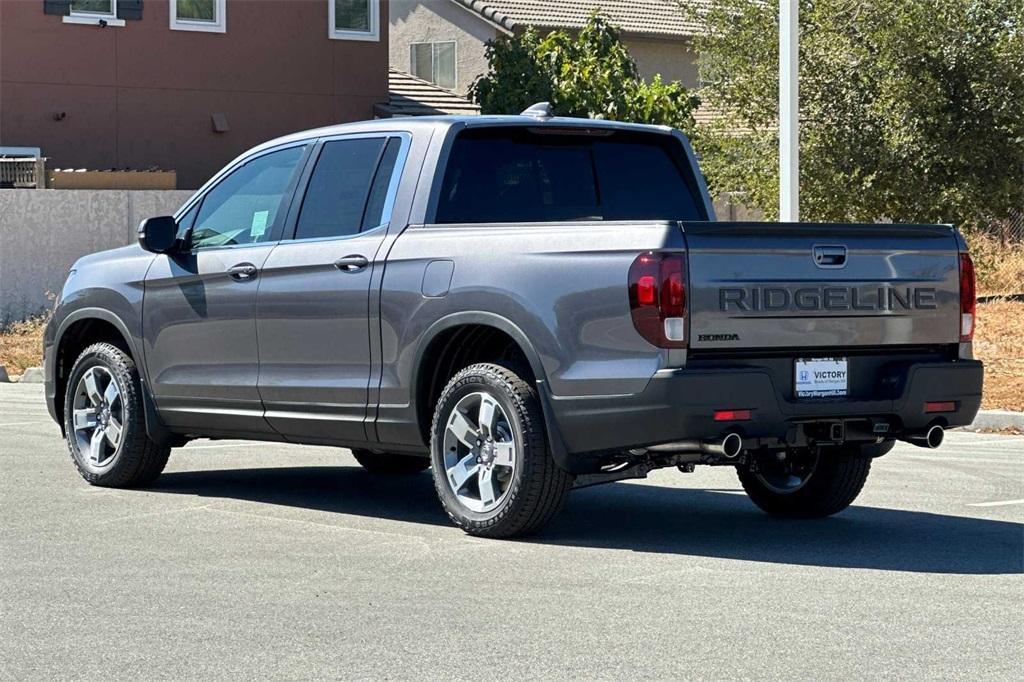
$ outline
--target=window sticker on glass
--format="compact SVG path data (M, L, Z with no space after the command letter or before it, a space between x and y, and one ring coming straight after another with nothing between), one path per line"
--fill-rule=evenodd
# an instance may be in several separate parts
M269 217L269 211L266 210L254 212L251 224L250 235L251 238L259 238L263 236L267 229Z

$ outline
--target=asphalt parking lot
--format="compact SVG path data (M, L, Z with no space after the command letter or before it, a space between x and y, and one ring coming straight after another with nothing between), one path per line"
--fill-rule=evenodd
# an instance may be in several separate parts
M693 475L661 470L646 480L576 491L563 514L545 534L527 541L506 542L472 539L449 525L435 497L429 474L397 479L372 478L343 450L232 442L197 442L173 453L168 470L151 489L127 491L90 488L75 473L37 385L0 385L0 678L466 678L921 678L1018 679L1024 663L1024 437L952 433L938 452L903 446L877 462L857 506L828 521L790 522L769 519L747 502L731 470L699 468Z

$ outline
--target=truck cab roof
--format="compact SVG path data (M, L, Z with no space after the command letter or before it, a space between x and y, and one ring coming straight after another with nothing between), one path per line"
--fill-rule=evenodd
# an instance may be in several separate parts
M511 126L590 129L595 130L617 130L663 134L671 134L676 130L668 126L633 123L595 119L564 117L542 117L527 115L490 115L476 116L454 115L433 116L380 119L321 127L289 134L269 141L247 151L247 155L284 144L323 137L384 131L407 130L414 133L444 131L454 128L470 128Z

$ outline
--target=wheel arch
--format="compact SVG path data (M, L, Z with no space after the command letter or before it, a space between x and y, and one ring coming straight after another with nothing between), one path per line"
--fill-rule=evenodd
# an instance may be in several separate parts
M425 442L429 443L429 429L433 410L431 406L453 374L463 367L481 361L495 361L503 358L491 356L496 345L509 342L521 356L532 376L523 378L534 383L541 404L549 446L556 462L565 469L571 471L569 459L551 407L546 374L540 356L526 334L513 322L498 314L481 311L464 311L445 316L431 325L421 338L413 364L412 395L416 418ZM453 342L463 342L461 335L478 337L468 339L468 348L461 346L452 349ZM484 348L492 349L491 353L484 352L481 360L477 353ZM465 361L459 362L460 352Z
M100 308L82 308L71 313L62 320L54 336L53 377L55 391L54 406L62 432L64 431L64 406L69 374L77 358L85 348L94 343L108 342L117 347L129 355L135 364L139 374L145 408L145 426L150 437L157 442L164 442L169 438L169 434L158 414L146 380L142 356L126 323L113 312Z

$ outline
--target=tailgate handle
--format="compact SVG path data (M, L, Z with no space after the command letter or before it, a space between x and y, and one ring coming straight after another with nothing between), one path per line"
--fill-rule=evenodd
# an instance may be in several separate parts
M847 248L844 246L815 246L813 249L813 256L816 266L824 268L838 268L842 267L846 264L847 254Z

